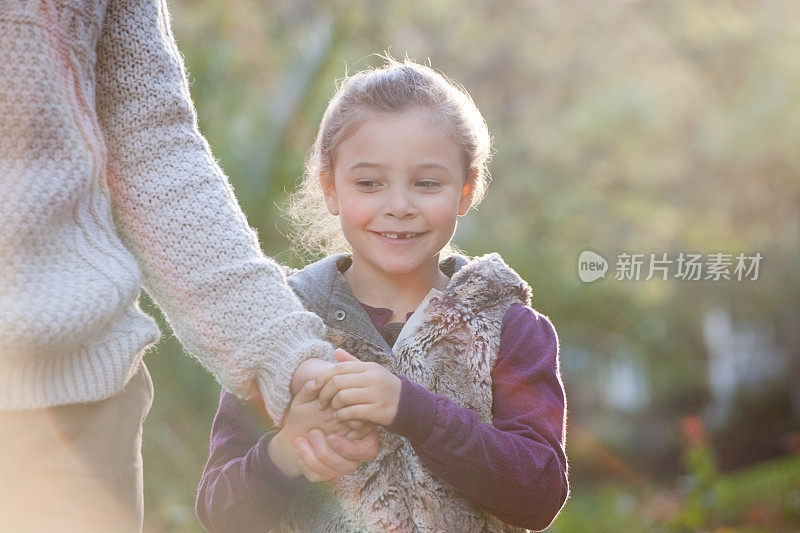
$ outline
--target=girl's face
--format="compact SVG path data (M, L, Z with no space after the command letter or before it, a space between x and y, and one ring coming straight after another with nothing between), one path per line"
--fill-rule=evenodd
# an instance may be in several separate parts
M374 114L363 122L352 135L338 145L335 152L332 181L324 187L327 207L332 214L339 216L344 235L353 249L353 260L359 269L368 268L376 274L429 276L438 269L439 252L448 244L456 228L457 216L467 213L471 203L471 185L465 182L465 167L462 153L444 125L432 111L417 108L396 114Z

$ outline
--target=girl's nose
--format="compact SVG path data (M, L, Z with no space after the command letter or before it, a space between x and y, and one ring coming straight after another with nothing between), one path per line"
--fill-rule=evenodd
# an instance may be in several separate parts
M413 203L413 199L409 197L408 191L398 189L389 193L385 206L385 215L400 219L415 215L417 211Z

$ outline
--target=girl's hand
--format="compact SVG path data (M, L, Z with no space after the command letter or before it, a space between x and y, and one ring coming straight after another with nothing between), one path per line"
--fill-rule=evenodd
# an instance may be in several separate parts
M352 473L358 466L360 461L374 459L378 450L378 441L374 424L361 421L344 422L334 418L332 408L320 408L317 399L317 389L310 380L301 389L293 400L286 414L281 431L270 441L268 451L273 463L288 477L297 477L302 474L311 481L321 481Z
M391 423L397 412L402 384L399 378L377 363L359 361L342 350L337 350L334 355L339 363L316 377L316 388L319 388L319 408L326 409L330 406L334 411L334 416L341 421L360 419L386 426Z
M320 410L316 399L316 393L312 382L307 382L294 398L283 419L281 430L270 441L268 445L268 452L271 460L286 477L293 478L299 477L302 473L297 466L298 456L293 441L297 436L306 434L315 427L319 426L333 432L338 430L341 435L353 430L333 418L331 409Z
M297 468L309 481L316 482L329 480L344 475L352 474L358 468L359 462L346 459L331 449L323 432L318 429L312 429L307 438L299 436L294 439L294 444L297 455Z
M373 426L372 432L362 438L353 441L335 434L326 436L319 430L315 429L310 432L309 438L299 437L295 438L295 449L298 456L296 467L310 481L314 482L330 480L343 475L349 475L356 471L361 461L371 460L377 455L378 447L378 438Z

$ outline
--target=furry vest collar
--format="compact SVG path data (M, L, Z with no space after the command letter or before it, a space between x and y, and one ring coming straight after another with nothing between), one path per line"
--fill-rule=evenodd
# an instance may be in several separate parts
M471 260L455 255L440 263L440 268L452 279L441 297L427 299L416 312L415 326L402 332L393 349L386 344L348 288L341 271L351 262L348 255L334 255L313 264L289 277L288 281L306 307L321 316L328 326L328 339L334 346L342 347L363 361L375 361L396 374L402 374L431 391L451 398L459 405L477 413L481 422L491 424L492 392L491 372L498 354L502 321L506 311L514 303L530 304L530 287L495 253ZM379 452L374 460L363 463L354 474L323 483L312 484L285 516L280 529L284 531L321 531L328 532L361 531L449 531L470 532L519 531L478 508L447 484L435 477L423 466L411 445L405 438L379 428Z

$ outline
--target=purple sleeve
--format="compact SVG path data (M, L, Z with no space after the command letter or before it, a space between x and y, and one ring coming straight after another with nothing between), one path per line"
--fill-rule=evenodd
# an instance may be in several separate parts
M387 429L408 438L423 463L432 473L458 490L484 510L513 525L537 530L546 528L559 512L568 495L567 461L564 449L566 401L559 370L557 334L548 318L521 304L514 304L504 316L497 362L492 372L493 386L493 426L479 422L477 414L456 404L449 398L433 393L401 376L402 387L398 413Z
M196 502L196 512L203 525L211 532L265 530L277 523L281 514L292 501L302 493L308 483L304 478L292 479L285 477L270 459L267 446L270 439L277 431L276 427L268 425L266 413L259 414L257 409L242 404L231 394L223 389L218 410L213 423L210 441L210 454L199 485Z

